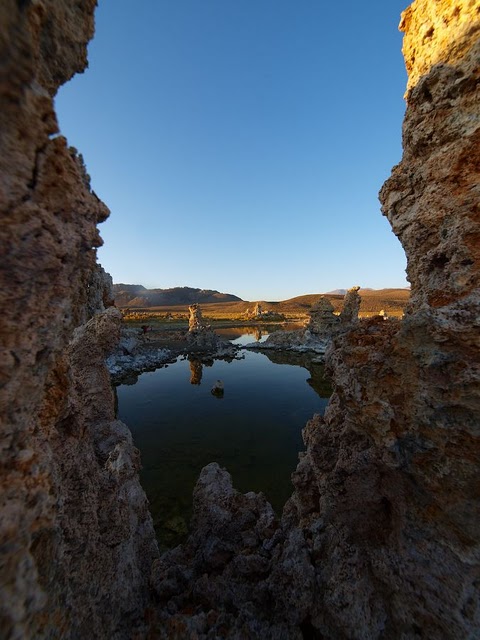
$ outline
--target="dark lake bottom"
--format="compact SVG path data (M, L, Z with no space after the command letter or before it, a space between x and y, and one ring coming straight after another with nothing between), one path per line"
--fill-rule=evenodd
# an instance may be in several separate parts
M301 430L314 413L323 413L330 394L329 384L324 379L322 365L312 363L308 356L277 352L268 354L244 351L244 359L229 362L215 359L206 365L197 360L190 361L182 356L174 364L141 375L135 385L122 385L117 388L119 418L129 425L142 459L141 482L147 494L160 546L164 548L178 544L186 535L192 507L192 492L202 467L215 460L232 474L234 487L242 492L263 491L278 513L292 492L290 476L298 461L298 452L303 449ZM224 382L224 397L212 396L211 389L218 378Z

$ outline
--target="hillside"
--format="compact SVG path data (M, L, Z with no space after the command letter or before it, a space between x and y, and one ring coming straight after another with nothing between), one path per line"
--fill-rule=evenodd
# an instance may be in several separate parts
M209 290L187 287L178 287L167 289L147 289L141 285L114 284L114 293L116 305L121 308L144 308L185 305L189 305L194 303L211 304L211 303L242 302L241 298L232 294L221 293L215 290Z
M182 314L188 313L187 305L197 302L201 304L205 315L213 319L240 316L248 309L252 309L256 301L245 301L234 295L185 287L166 290L158 289L148 290L136 285L114 285L117 306L134 310L146 309L150 312ZM410 293L409 289L360 289L361 301L360 315L365 316L378 314L382 309L392 316L401 316L409 299ZM337 313L342 310L344 295L331 293L323 294L317 293L299 296L282 301L259 301L264 310L284 314L288 317L302 317L306 316L310 308L322 296L328 298ZM120 287L132 287L124 292Z
M383 289L377 290L366 288L368 289L360 289L361 302L360 313L367 314L377 313L382 310L393 314L402 312L410 297L410 289ZM308 310L319 298L321 294L307 294L277 303L278 305L277 309L282 312L287 312L297 310ZM333 294L324 294L324 297L328 298L332 304L335 311L341 311L343 303L344 295L331 293Z

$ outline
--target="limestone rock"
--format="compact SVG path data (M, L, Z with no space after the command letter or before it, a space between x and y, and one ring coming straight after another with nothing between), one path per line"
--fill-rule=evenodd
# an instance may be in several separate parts
M44 638L129 637L144 625L144 613L148 602L147 579L156 548L147 502L138 480L138 456L127 428L115 419L112 388L103 360L119 334L120 317L115 309L107 309L111 299L111 281L96 263L96 248L102 243L96 225L107 218L108 210L91 189L82 158L59 134L52 101L58 87L86 67L86 45L92 35L95 0L38 0L34 2L0 2L0 256L1 337L0 378L0 547L1 551L0 630L1 638Z
M106 365L112 380L115 384L119 384L127 380L136 380L138 375L146 371L152 371L166 364L175 360L175 357L169 349L152 346L142 335L139 335L137 327L133 329L123 326L121 332L120 339L108 355L106 359Z
M326 358L336 389L324 417L311 420L304 433L307 450L293 478L296 490L284 513L293 528L298 527L310 541L318 596L314 598L308 615L312 631L325 638L403 638L426 637L446 639L474 637L480 634L480 614L477 606L480 545L478 475L480 396L478 322L480 308L479 281L478 157L480 124L478 95L474 94L478 78L478 7L470 1L452 3L417 0L404 15L405 49L411 73L404 129L404 156L381 191L382 207L405 248L412 291L411 304L404 322L386 321L379 317L360 323L356 329L335 336Z
M309 316L304 329L289 331L279 331L271 333L266 341L260 344L253 343L245 346L251 348L281 350L287 350L300 352L313 351L324 356L334 336L350 329L357 322L361 299L358 293L359 287L354 287L346 293L344 300L344 306L340 316L335 315L333 306L329 300L322 295L310 310Z
M203 318L202 312L199 304L195 303L189 306L189 330L190 332L206 330L206 329L210 328L210 325L206 324Z
M166 553L154 565L152 584L161 605L157 630L159 639L173 637L172 629L182 629L181 636L188 637L201 626L202 633L209 632L209 637L296 638L288 635L288 626L278 621L278 636L271 636L271 625L262 614L262 607L268 613L270 608L267 604L270 592L265 581L270 569L272 551L265 550L276 529L276 519L273 510L262 494L247 493L243 495L234 490L229 474L214 462L203 469L194 491L194 514L191 526L193 533L186 544ZM198 615L188 615L189 610L197 611Z
M405 30L404 49L409 77L407 100L408 105L403 127L403 161L396 166L381 192L382 209L403 245L407 256L407 274L412 286L410 310L417 311L441 308L465 299L467 306L475 302L479 284L480 238L478 224L480 137L478 86L478 61L480 46L480 21L477 2L472 0L453 3L445 1L415 2L403 15L401 28Z
M204 351L215 350L219 342L219 339L216 333L212 330L210 325L206 323L203 317L200 306L197 302L189 307L189 328L187 338L189 347L199 349Z
M358 292L360 288L358 285L348 290L346 294L345 293L343 308L340 314L340 321L345 325L349 325L358 322L359 318L359 313L361 301L361 298Z
M260 302L256 302L252 310L248 309L245 311L244 316L246 320L259 321L278 321L285 320L285 316L283 314L270 310L263 310L262 306Z

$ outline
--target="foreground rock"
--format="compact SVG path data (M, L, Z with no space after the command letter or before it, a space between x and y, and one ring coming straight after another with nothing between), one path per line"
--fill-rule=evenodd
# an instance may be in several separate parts
M155 561L151 574L152 602L147 581L157 551L145 498L137 480L138 456L126 427L114 418L112 389L104 360L120 334L120 317L115 309L105 309L109 296L105 275L95 268L96 225L108 212L92 191L80 156L59 137L51 100L59 84L85 67L85 46L92 33L93 0L41 0L34 3L6 1L0 5L0 88L1 248L0 291L2 296L0 381L1 440L0 490L1 596L0 634L2 638L133 638L145 636L163 638L295 638L412 640L419 637L449 640L480 637L479 583L480 529L478 474L480 433L479 256L478 179L480 128L478 93L480 27L477 2L418 0L404 13L405 55L410 77L404 132L404 157L381 192L383 208L406 251L413 298L403 323L371 320L333 336L327 357L336 390L324 417L314 417L303 432L306 446L294 476L295 491L278 522L262 495L236 493L227 473L214 464L204 468L196 489L193 531L187 543Z
M0 568L0 635L3 639L58 638L128 638L145 627L145 612L148 602L147 576L157 551L146 499L138 481L139 458L127 427L115 419L112 388L103 360L120 334L120 315L115 309L104 310L111 300L111 283L96 263L96 249L101 243L96 224L108 217L108 210L92 191L81 157L59 133L52 102L58 86L86 67L86 45L93 32L94 0L42 0L38 2L7 1L0 4L0 252L1 341L0 376Z
M265 581L272 571L272 548L276 547L273 537L278 527L273 509L261 494L248 493L244 496L233 489L229 474L214 462L203 469L194 492L194 514L192 522L193 533L186 544L167 553L153 566L152 583L159 604L156 637L162 638L183 637L213 638L218 637L271 638L272 625L268 617L271 612L270 604L274 593L283 590L280 582L273 593ZM277 638L302 637L297 634L290 636L288 626L280 621L274 626Z

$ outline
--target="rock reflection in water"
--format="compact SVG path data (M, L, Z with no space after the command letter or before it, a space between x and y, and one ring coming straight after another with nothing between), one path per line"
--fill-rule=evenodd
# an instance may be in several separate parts
M325 376L325 368L322 362L316 359L312 354L305 353L282 351L266 350L261 352L272 362L276 364L297 366L302 367L308 370L311 376L306 381L317 393L321 398L328 398L332 393L331 381Z
M188 358L190 369L190 384L195 385L201 385L203 374L203 367L213 367L214 361L211 357L205 358L201 358L196 355L189 354Z
M270 333L281 330L291 330L300 328L301 325L297 323L286 323L266 324L262 323L261 325L251 325L247 326L222 328L216 329L216 333L222 338L237 344L247 344L255 341L262 342L267 338Z
M290 477L297 464L298 454L303 448L301 430L314 413L323 413L331 391L322 377L324 368L311 362L305 354L270 352L266 354L247 351L244 359L231 361L219 360L204 362L197 358L180 358L171 366L141 375L136 386L118 386L119 417L130 426L135 444L141 452L142 462L141 480L147 494L161 547L166 548L179 543L187 535L187 526L191 513L193 489L202 467L213 461L225 466L232 475L236 487L241 491L263 491L278 513L292 492ZM211 393L212 386L219 379L224 382L226 391L220 402Z
M203 369L203 365L200 360L189 357L190 373L191 373L190 378L190 383L193 385L199 385L201 384Z

